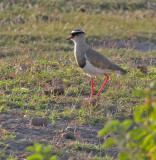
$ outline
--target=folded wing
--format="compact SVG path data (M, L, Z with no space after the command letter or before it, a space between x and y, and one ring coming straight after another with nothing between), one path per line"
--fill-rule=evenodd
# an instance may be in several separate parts
M86 59L88 59L89 62L94 66L101 69L109 69L115 72L119 72L121 74L125 74L128 72L126 71L120 67L115 64L111 62L110 61L108 58L96 51L90 48L89 49L86 53L85 55Z

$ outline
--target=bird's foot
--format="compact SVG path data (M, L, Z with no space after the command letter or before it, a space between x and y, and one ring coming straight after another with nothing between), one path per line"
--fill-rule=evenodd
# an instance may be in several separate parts
M99 102L100 98L100 95L97 95L97 99Z
M97 105L99 101L96 97L92 98L85 98L83 102L83 106L88 107L86 108L90 108L92 106L97 106Z

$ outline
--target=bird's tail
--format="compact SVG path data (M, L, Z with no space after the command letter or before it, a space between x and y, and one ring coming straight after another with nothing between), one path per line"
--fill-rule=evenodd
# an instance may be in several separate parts
M115 67L115 70L116 72L122 74L120 75L124 75L128 72L127 71L123 69L115 64L114 63Z
M117 71L122 75L124 75L128 72L127 71L121 68L119 68L121 69Z

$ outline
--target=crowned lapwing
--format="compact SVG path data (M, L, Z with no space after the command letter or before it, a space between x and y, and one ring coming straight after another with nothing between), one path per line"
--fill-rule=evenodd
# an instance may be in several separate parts
M106 73L112 72L116 72L121 74L123 75L127 73L125 70L113 63L107 58L105 56L94 50L87 45L85 36L85 32L82 30L75 30L71 32L71 36L66 40L72 40L74 43L74 54L78 65L86 74L90 76L91 80L91 85L92 89L91 94L91 98L93 98L94 86L94 84L93 77L96 76L104 74L106 77L106 79L104 83L99 91L97 95L99 97L100 94L103 88L107 82L109 78L109 77Z

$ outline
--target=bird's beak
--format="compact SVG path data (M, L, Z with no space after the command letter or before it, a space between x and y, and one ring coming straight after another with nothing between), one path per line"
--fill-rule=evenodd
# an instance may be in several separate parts
M69 40L73 38L72 34L71 36L66 39Z

